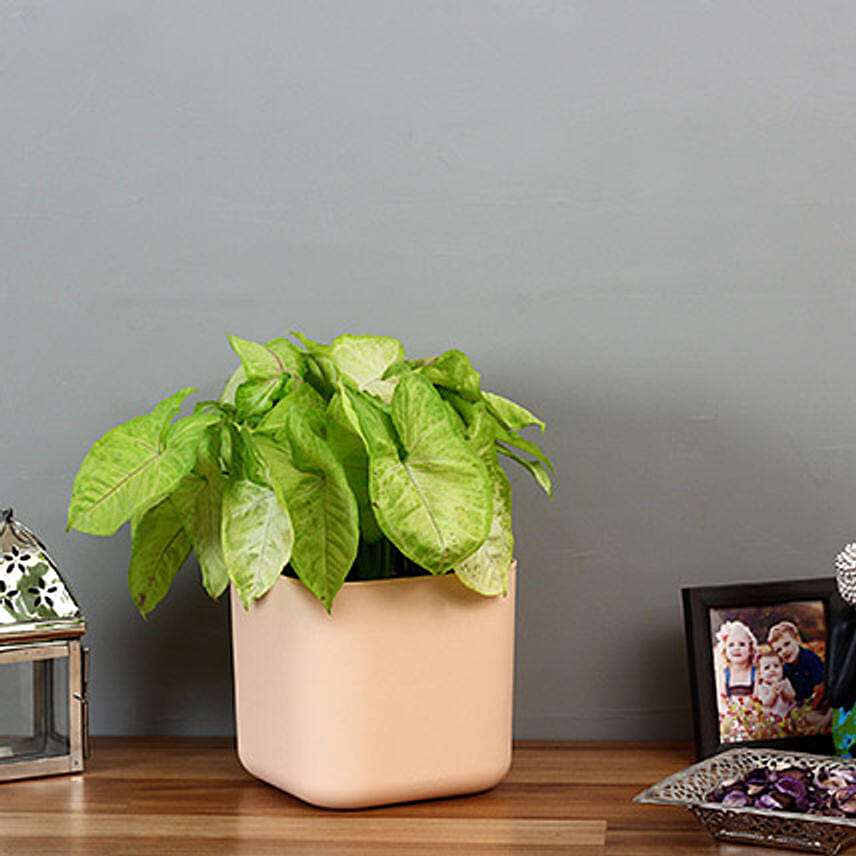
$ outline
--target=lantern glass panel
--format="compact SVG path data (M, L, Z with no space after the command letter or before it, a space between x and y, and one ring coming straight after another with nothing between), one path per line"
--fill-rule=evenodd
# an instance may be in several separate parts
M0 662L0 764L68 755L70 750L69 719L68 656L20 662Z

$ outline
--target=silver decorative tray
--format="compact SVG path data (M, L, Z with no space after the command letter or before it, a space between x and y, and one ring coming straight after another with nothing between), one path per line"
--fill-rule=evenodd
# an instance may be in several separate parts
M723 841L785 847L819 854L836 854L856 841L856 818L817 815L746 807L728 807L706 800L707 795L725 780L739 778L755 768L779 769L786 766L805 766L813 772L856 768L856 760L769 749L736 748L704 760L657 783L636 796L634 802L686 807L695 814L714 838Z

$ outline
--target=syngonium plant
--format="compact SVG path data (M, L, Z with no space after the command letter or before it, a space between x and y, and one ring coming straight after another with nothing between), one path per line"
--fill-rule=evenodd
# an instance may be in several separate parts
M464 585L486 596L505 593L513 554L510 484L498 462L498 452L522 464L549 495L551 462L520 430L545 424L521 405L481 389L480 377L465 354L455 349L429 359L407 359L401 342L391 337L342 335L326 346L294 333L301 347L282 337L263 344L228 336L241 362L217 400L197 403L193 415L175 419L191 388L180 389L149 412L108 431L88 452L75 479L68 514L68 528L106 537L131 521L129 586L134 602L144 616L157 605L193 549L198 560L205 589L217 599L231 582L246 607L267 592L283 572L297 577L329 610L344 581L453 571Z

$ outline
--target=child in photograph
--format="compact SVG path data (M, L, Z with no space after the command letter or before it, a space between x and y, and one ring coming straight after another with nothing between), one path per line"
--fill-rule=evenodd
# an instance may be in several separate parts
M795 691L789 680L784 676L783 663L780 657L769 644L763 644L758 647L755 661L757 672L755 687L755 697L761 704L767 714L779 719L784 719L795 707Z
M802 644L802 640L797 626L789 621L782 621L771 627L768 633L767 641L782 661L784 674L791 684L795 693L795 700L798 705L809 703L814 707L819 706L823 699L824 665L823 660L813 651Z
M724 694L728 699L751 696L754 691L756 672L754 661L757 645L756 639L749 627L739 620L725 622L717 633L721 654L725 664L722 685Z
M751 629L739 620L724 622L716 635L718 641L715 651L715 659L721 664L717 671L718 703L720 739L724 742L752 740L755 715L752 710L756 703L753 695L755 686L756 670L754 663L757 641Z

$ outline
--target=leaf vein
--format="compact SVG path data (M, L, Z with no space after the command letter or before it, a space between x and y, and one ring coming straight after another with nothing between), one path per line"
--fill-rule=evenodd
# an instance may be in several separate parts
M408 466L406 462L401 462L401 466L417 494L427 514L430 523L436 534L442 553L446 553L447 546L441 530L424 492Z
M100 497L92 503L87 511L89 512L98 507L106 501L133 478L137 475L147 466L164 458L166 453L162 454L158 454L145 460L136 468L129 473L115 485L107 491Z

